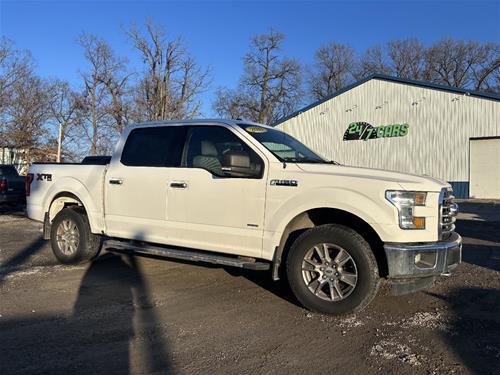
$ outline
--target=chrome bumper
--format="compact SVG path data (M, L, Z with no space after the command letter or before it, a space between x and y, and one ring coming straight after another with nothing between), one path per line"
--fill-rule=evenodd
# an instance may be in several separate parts
M385 243L384 247L387 259L388 267L388 277L397 279L406 278L415 278L445 275L449 275L458 265L461 261L462 257L462 237L456 233L452 233L451 237L448 240L431 243L418 244L406 243Z

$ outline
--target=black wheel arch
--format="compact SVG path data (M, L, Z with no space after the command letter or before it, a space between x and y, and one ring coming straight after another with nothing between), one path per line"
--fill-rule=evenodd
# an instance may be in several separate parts
M62 210L68 207L73 206L77 206L81 208L86 212L85 206L83 204L81 200L78 196L70 192L64 191L56 194L52 199L48 207L48 211L44 213L43 239L50 240L51 226L53 221L56 215ZM67 198L73 200L71 201L64 202L56 211L51 214L51 210L54 203L61 198Z
M293 243L301 234L309 229L326 224L339 224L351 228L362 236L369 244L374 254L378 267L380 277L386 277L388 273L387 259L383 247L383 242L380 237L371 225L358 216L344 210L332 208L316 208L301 213L293 218L287 225L281 238L279 246L276 247L273 259L273 269L272 276L273 280L279 280L281 276L282 265Z

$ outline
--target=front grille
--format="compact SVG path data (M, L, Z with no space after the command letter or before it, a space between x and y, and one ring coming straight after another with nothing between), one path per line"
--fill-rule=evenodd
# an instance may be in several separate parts
M440 236L443 241L449 238L455 229L456 216L458 212L458 205L454 201L454 197L452 194L453 192L451 188L447 188L442 190L440 196Z

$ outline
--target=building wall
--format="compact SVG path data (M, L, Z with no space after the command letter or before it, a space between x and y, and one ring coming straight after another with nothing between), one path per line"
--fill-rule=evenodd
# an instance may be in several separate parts
M468 197L469 167L469 137L500 136L500 102L493 100L376 79L367 82L281 123L276 126L283 129L328 158L344 164L430 175L451 182L457 196ZM408 123L409 129L407 136L378 139L343 141L344 133L351 122L367 122L374 126Z

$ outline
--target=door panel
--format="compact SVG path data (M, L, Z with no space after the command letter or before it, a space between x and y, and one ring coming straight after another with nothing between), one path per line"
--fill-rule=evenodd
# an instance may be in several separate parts
M171 239L180 245L257 257L261 257L264 214L265 194L266 183L264 179L224 178L214 176L206 170L195 168L180 168L172 170L171 179L177 181L182 181L188 185L185 189L168 188L168 223L169 231L172 235Z
M140 127L132 130L129 135L121 153L121 160L113 159L106 174L105 185L105 217L108 234L112 236L163 243L167 243L169 236L166 225L168 199L167 192L171 171L180 166L187 128L183 126L169 126Z
M106 207L105 214L108 235L125 238L143 240L154 242L162 242L168 238L165 228L165 223L167 208L167 185L170 178L170 168L146 167L128 167L119 165L109 169L106 175ZM112 179L120 179L122 184L109 184Z

